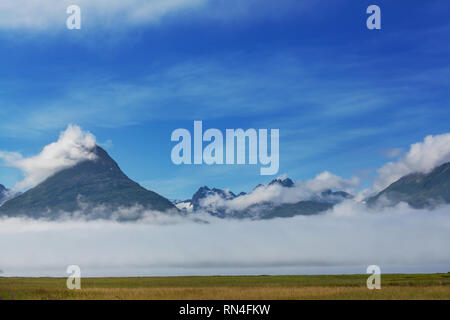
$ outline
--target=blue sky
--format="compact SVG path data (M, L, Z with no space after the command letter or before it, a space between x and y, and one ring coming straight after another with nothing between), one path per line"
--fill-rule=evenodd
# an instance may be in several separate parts
M116 1L98 1L96 5L88 5L86 1L71 1L80 4L82 12L82 30L65 29L66 11L50 3L25 12L19 6L21 1L5 0L5 3L19 3L0 14L0 135L0 150L17 151L27 156L38 153L42 147L56 140L60 132L72 123L92 132L130 177L145 186L170 198L188 199L201 185L228 188L236 192L251 190L257 184L274 178L259 175L259 166L177 166L171 163L171 132L178 128L193 129L193 120L202 120L204 128L280 128L280 171L295 179L308 179L325 170L347 178L356 175L361 177L363 187L370 184L377 169L390 159L387 154L394 148L408 149L411 143L422 141L426 135L449 132L450 74L450 3L444 0L414 1L267 1L173 0L144 8L141 0L130 0L128 7ZM366 28L366 8L371 4L379 4L382 12L382 30L371 31ZM14 168L0 167L0 182L10 187L23 178L21 172Z

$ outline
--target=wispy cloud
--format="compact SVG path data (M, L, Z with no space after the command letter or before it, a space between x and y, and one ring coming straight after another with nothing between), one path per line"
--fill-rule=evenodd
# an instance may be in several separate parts
M249 0L245 1L235 0L131 0L124 1L118 0L48 0L44 1L26 0L3 0L0 4L0 29L7 30L33 31L35 32L52 30L57 31L64 30L67 17L66 8L70 5L79 5L82 11L83 26L90 28L118 30L122 28L137 27L144 25L158 24L166 18L175 16L182 13L188 13L193 19L212 20L224 22L235 22L241 20L251 20L263 18L278 19L286 15L301 14L313 7L318 7L319 4L303 3L293 0L286 0L275 3L269 0Z
M404 152L403 148L388 148L382 152L384 156L386 156L388 158L395 158L399 156Z
M54 85L59 89L43 97L37 95L17 104L16 100L10 101L6 98L21 89L10 85L8 94L0 102L5 117L0 123L0 134L6 136L30 136L50 130L60 129L72 121L87 127L118 127L138 124L149 120L216 119L227 117L246 117L255 122L262 118L271 119L271 127L280 121L284 130L289 129L290 123L295 129L309 127L318 120L344 118L373 111L384 106L376 90L353 86L353 81L347 83L343 80L337 85L334 81L321 78L322 69L309 68L300 60L288 55L280 55L256 58L252 55L232 54L224 56L184 61L168 67L160 67L128 81L120 80L109 76L81 77ZM286 115L295 112L296 122ZM19 110L24 116L19 118L13 110ZM281 111L287 112L284 116L280 115Z
M69 5L78 5L82 10L82 19L90 26L95 26L99 28L115 28L126 27L130 25L139 25L145 23L155 23L160 21L164 17L169 14L179 12L179 11L204 5L209 0L130 0L126 1L116 0L98 0L94 1L86 0L48 0L44 1L26 0L3 0L0 4L0 29L9 30L27 30L36 31L52 29L57 30L63 30L65 27L65 22L68 16L65 11Z

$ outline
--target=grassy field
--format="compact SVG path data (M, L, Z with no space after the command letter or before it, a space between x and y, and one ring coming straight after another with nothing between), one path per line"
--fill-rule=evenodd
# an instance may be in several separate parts
M450 299L450 274L400 274L382 275L382 290L367 290L366 285L367 275L363 275L275 276L228 276L206 277L147 277L125 278L82 278L82 289L74 291L66 289L66 278L0 278L0 299L176 299L349 299Z

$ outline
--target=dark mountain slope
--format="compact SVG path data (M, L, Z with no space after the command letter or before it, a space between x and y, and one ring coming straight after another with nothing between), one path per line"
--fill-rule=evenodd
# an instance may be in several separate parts
M0 205L2 205L6 199L7 194L8 190L8 189L1 184L0 185Z
M282 218L291 217L299 215L313 215L321 213L332 208L334 204L315 201L301 201L296 203L290 204L283 204L275 207L266 211L262 211L260 218L263 219Z
M282 178L278 178L273 180L269 183L269 185L273 185L277 184L282 186L283 187L287 187L289 188L294 186L294 182L289 178L281 179Z
M411 206L415 208L422 208L435 206L437 204L450 203L450 163L446 163L436 168L428 174L418 173L410 174L401 178L373 197L372 197L367 200L367 204L372 206L381 201L385 204L395 205L400 202L406 202Z

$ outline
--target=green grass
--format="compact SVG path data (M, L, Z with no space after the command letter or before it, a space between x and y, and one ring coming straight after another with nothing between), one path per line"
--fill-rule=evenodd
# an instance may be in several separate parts
M307 276L225 276L203 277L145 277L123 278L82 278L82 289L73 291L66 288L66 278L0 278L0 298L5 299L450 299L450 274L390 274L382 275L382 290L368 290L366 286L367 274L363 275L329 275Z

